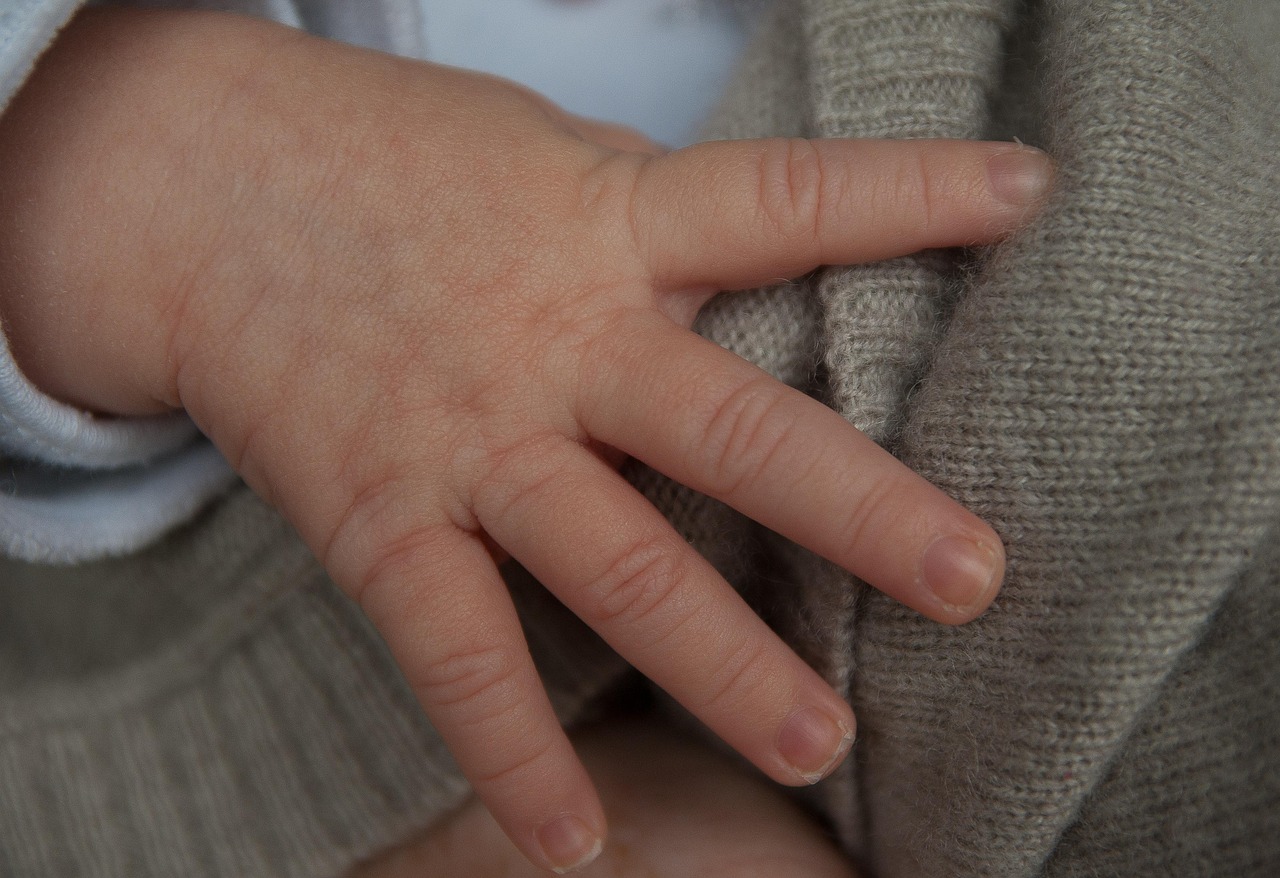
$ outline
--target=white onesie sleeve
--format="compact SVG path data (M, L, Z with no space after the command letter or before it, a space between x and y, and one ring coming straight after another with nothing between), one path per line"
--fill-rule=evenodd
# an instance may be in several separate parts
M0 337L0 552L27 560L69 562L125 553L141 548L191 516L214 495L235 481L230 467L185 415L113 419L99 418L51 399L30 384L17 368L6 343Z

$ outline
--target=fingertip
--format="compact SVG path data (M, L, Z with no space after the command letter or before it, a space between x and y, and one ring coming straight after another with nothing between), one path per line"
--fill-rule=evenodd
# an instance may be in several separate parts
M846 709L832 710L826 707L802 706L792 711L780 727L776 743L777 749L788 769L789 776L779 779L794 785L818 783L837 768L851 750L855 735L855 724L851 713Z
M1041 202L1051 189L1054 175L1053 163L1047 154L1037 148L1013 143L987 157L986 170L989 189L997 200L1011 206L1022 208L1032 207Z
M607 821L597 792L588 774L575 754L572 762L563 764L547 775L521 778L516 796L489 802L483 793L482 798L507 835L531 863L541 869L560 874L568 874L583 869L597 858L603 849L608 832Z
M575 814L563 814L545 823L536 832L536 841L542 857L541 864L557 874L567 874L579 871L594 862L603 850L605 831L602 817L595 820L585 819Z
M1003 546L998 539L979 537L969 534L950 534L935 539L926 549L921 559L921 580L937 606L928 616L944 623L959 624L970 621L983 613L992 602L1002 583L1005 566L1005 556Z

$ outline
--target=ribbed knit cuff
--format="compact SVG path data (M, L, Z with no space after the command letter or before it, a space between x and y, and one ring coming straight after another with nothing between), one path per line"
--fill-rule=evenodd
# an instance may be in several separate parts
M329 582L290 529L246 491L238 491L209 514L141 557L65 569L0 562L0 874L30 876L141 876L314 878L340 874L356 862L428 825L467 796L467 787L370 624ZM518 599L530 630L530 644L562 717L571 719L626 667L596 640L560 630L564 611L536 591Z

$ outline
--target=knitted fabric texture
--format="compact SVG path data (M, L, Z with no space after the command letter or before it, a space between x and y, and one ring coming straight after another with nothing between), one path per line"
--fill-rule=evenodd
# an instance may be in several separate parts
M55 877L318 878L343 874L357 861L408 837L463 801L469 790L371 625L331 582L285 523L243 487L157 547L141 555L69 568L0 562L0 876ZM585 716L593 697L626 670L620 659L525 576L513 572L511 582L518 610L530 621L529 646L557 710L566 723Z
M982 254L945 253L817 274L801 284L718 299L698 322L702 332L829 403L996 526L1009 548L1008 583L991 611L974 624L949 629L924 620L714 503L638 468L632 477L798 649L851 698L861 724L854 759L811 798L872 876L1280 875L1280 281L1275 122L1280 86L1268 36L1280 32L1276 3L1112 0L782 0L711 130L712 135L1015 136L1049 150L1059 162L1057 190L1045 212L1025 234ZM5 561L0 578L0 875L328 876L433 819L467 792L372 629L332 586L282 522L240 490L202 519L145 555L66 571ZM533 647L563 717L571 721L624 672L614 656L527 582L515 588Z
M825 273L813 284L826 383L811 389L997 528L1009 546L1008 582L990 613L971 625L950 629L928 622L779 540L748 572L732 571L782 633L846 692L861 721L855 758L819 797L846 844L877 876L1280 874L1280 740L1274 708L1280 688L1280 605L1275 544L1280 517L1280 335L1276 136L1276 6L1262 3L805 0L782 42L803 87L780 86L777 99L808 98L790 133L832 136L1013 136L1048 149L1059 162L1057 192L1029 233L960 264L942 254ZM772 346L737 323L744 312L728 304L709 318L712 338L734 337L743 353Z

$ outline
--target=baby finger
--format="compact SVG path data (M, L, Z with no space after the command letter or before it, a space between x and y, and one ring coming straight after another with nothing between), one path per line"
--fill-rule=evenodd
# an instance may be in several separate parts
M763 524L848 569L901 602L938 621L959 623L977 616L992 600L1003 574L1003 547L990 527L874 443L829 408L788 387L737 356L657 316L648 327L631 327L627 344L613 346L597 376L601 381L579 413L583 427L595 438L615 446L686 485L721 500Z
M558 872L589 863L601 850L607 825L594 788L555 716L530 657L510 596L484 545L475 537L443 526L401 543L405 547L386 558L359 593L361 605L381 632L427 714L478 795L513 842L533 862ZM469 581L474 585L469 590L457 584Z
M572 442L511 456L475 498L475 514L486 530L631 663L695 714L722 738L778 782L796 784L816 781L837 765L852 743L853 717L849 706L760 620L705 559L698 555L645 499L600 460Z

